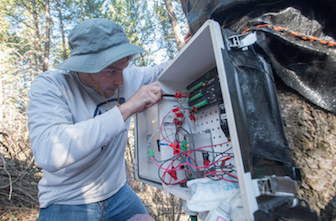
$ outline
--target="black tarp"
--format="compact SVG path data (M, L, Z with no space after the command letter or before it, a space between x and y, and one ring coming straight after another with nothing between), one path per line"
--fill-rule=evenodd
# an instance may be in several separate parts
M258 40L257 44L263 49L275 73L284 83L298 92L310 101L320 107L333 113L336 113L336 80L335 76L336 68L336 29L335 25L336 17L336 0L322 0L316 1L308 0L304 1L298 0L294 1L282 0L278 1L262 0L181 0L182 6L190 27L191 34L194 34L203 23L208 19L212 19L217 21L221 24L223 28L239 33L243 32L247 29L258 32Z

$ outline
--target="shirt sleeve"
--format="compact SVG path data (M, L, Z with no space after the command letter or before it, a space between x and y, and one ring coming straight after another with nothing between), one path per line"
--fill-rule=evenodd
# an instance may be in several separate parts
M68 88L63 85L57 84L49 79L44 77L38 77L35 80L28 94L30 100L27 109L29 134L31 142L31 147L37 164L45 170L52 172L59 170L77 162L84 158L87 160L99 153L100 148L108 144L112 138L123 132L127 131L127 127L118 108L116 107L101 115L78 122L74 122L73 114L86 114L84 113L73 113L65 96L75 96L72 92L67 92ZM73 103L78 101L73 97ZM83 108L83 111L87 110Z
M154 82L158 80L157 79L159 75L171 62L169 61L158 65L157 65L153 67L139 67L133 66L129 67L128 74L131 74L132 77L131 78L133 82L134 86L133 89L137 90L139 88L143 85L149 84Z

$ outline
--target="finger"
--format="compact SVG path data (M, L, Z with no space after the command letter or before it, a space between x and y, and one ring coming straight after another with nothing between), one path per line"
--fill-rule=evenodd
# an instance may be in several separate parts
M192 36L191 37L190 32L189 32L185 35L184 40L186 45L187 44L191 38Z
M184 38L185 39L192 37L190 35L190 31L188 31Z
M149 95L151 99L151 100L153 103L157 103L161 98L162 97L161 90L153 91L154 90L150 91Z
M164 93L158 83L159 82L155 82L153 83L148 85L150 91L151 91L155 94L159 93L160 95L160 96Z
M156 90L154 91L152 90L148 92L146 96L143 100L145 104L145 105L147 108L150 107L159 102L163 99L162 97L161 90Z

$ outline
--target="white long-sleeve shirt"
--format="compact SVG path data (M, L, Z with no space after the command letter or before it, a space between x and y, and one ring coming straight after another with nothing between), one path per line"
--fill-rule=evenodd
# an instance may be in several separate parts
M36 163L43 169L44 177L38 182L40 207L44 208L52 204L61 204L76 205L97 202L108 198L116 193L126 182L124 155L127 138L127 133L130 123L130 119L124 121L122 116L117 106L117 92L108 100L112 108L107 104L102 96L92 89L82 84L78 77L77 73L61 70L51 70L39 75L35 80L28 94L30 100L27 108L29 133L32 149ZM124 85L120 87L120 103L127 101L142 85L152 83L167 64L163 64L152 68L141 68L133 66L127 67L124 71Z

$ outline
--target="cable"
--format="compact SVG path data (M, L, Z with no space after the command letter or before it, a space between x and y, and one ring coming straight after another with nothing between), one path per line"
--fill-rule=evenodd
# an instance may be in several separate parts
M154 162L159 169L158 174L163 183L167 185L173 185L177 184L184 183L187 181L188 174L187 173L186 178L183 179L174 183L170 181L166 183L166 175L167 173L176 180L177 180L176 170L177 171L184 171L190 173L191 173L191 170L187 170L183 168L184 166L188 165L195 168L200 169L207 169L205 170L205 174L203 177L200 170L198 178L212 176L216 177L219 179L225 180L231 182L238 182L235 180L225 178L220 175L227 175L237 180L237 176L225 171L207 170L213 166L217 163L221 162L225 162L233 158L234 157L230 155L222 156L218 159L210 164L206 166L198 167L191 164L187 161L183 162L182 164L180 159L183 155L187 155L187 158L189 158L194 161L188 154L195 151L201 151L199 150L189 150L187 151L181 152L178 154L168 159L162 161L158 161L153 153L152 158ZM167 163L169 162L170 162L166 169L162 166ZM164 171L162 175L162 177L160 173L161 169L162 170ZM156 162L162 162L161 166ZM165 144L159 143L162 145L168 146L169 145ZM179 161L177 165L174 162ZM204 148L206 147L202 147L200 148ZM197 165L195 161L194 163Z
M189 98L190 92L186 91L176 92L174 96L174 100L176 104L173 109L168 112L163 118L159 127L151 136L148 141L147 147L158 130L161 136L158 145L162 146L162 148L172 148L173 156L163 160L158 161L154 156L154 152L149 149L149 155L158 168L158 176L164 184L168 185L185 184L188 180L206 177L225 180L232 182L237 182L237 176L232 164L230 162L233 158L233 154L228 152L232 149L232 146L224 151L215 151L214 146L221 146L230 142L228 141L213 145L212 144L196 148L196 143L193 131L192 123L197 122L192 109L191 111L188 106L184 105ZM203 162L203 165L198 165L197 152L201 153ZM209 153L213 157L209 160ZM183 102L180 100L186 98ZM210 150L205 148L212 148Z
M157 128L148 140L146 147L150 146L149 145L149 144L156 133L159 132L159 128L158 130Z

